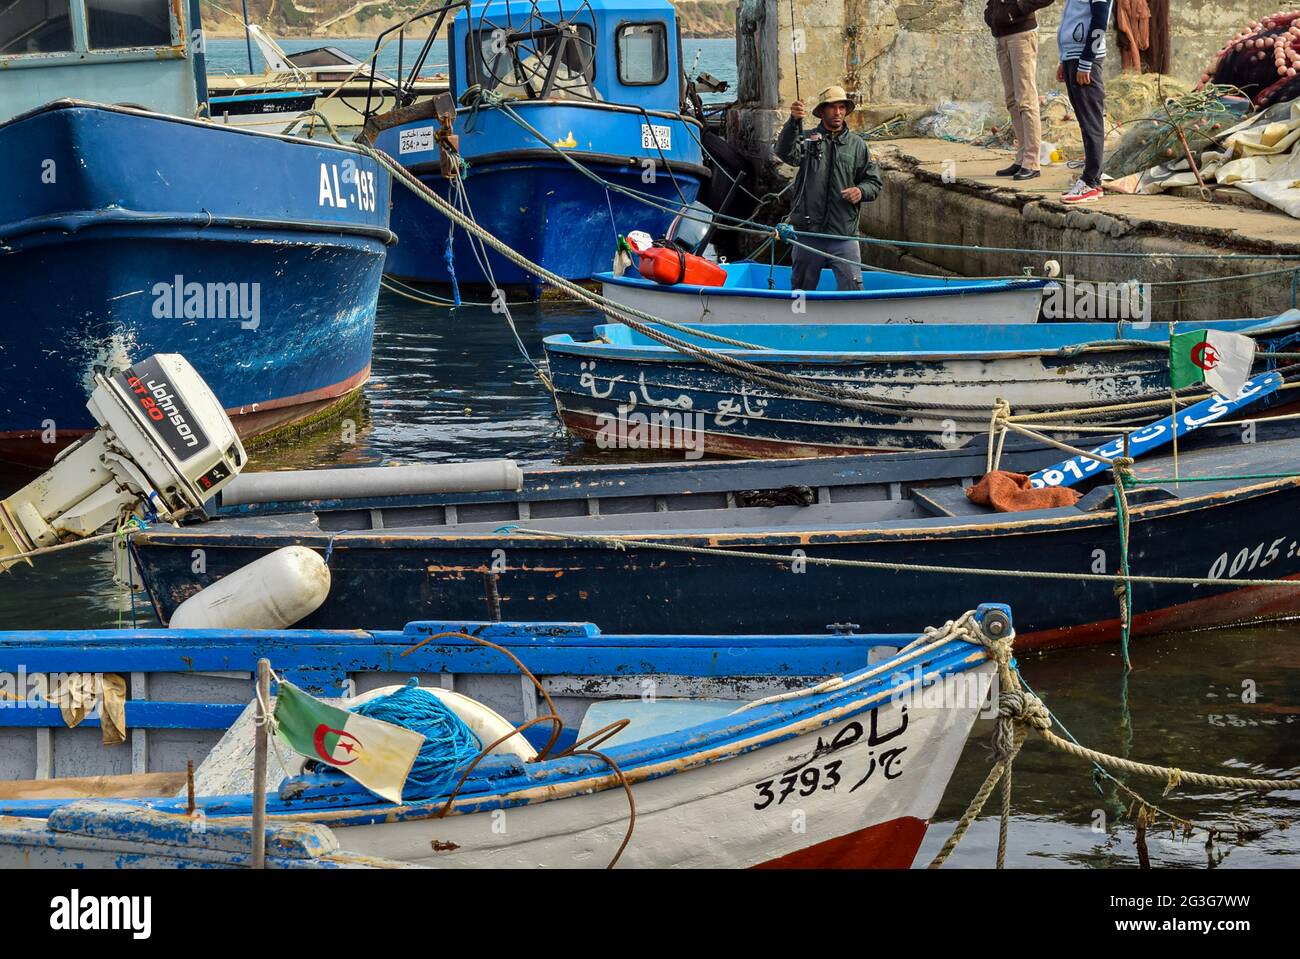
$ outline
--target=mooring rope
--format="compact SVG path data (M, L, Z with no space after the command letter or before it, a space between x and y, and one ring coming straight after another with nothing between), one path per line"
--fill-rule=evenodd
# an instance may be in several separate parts
M958 820L951 834L927 867L935 870L944 864L981 812L998 784L1003 785L996 868L1004 868L1009 836L1013 766L1031 730L1036 732L1049 746L1097 765L1137 775L1165 780L1165 796L1183 784L1218 789L1245 789L1259 791L1290 790L1300 788L1300 779L1262 779L1226 776L1184 770L1178 767L1142 763L1095 750L1064 739L1052 732L1053 716L1037 695L1023 686L1011 661L1014 631L1003 637L988 637L972 621L965 629L964 639L983 646L997 665L1000 685L997 720L992 738L994 765Z
M1280 586L1300 588L1300 579L1245 579L1217 580L1201 577L1181 577L1132 574L1128 576L1092 573L946 566L775 554L746 550L691 546L648 539L638 534L599 534L542 530L507 524L495 531L499 534L510 535L519 534L603 545L619 550L638 548L702 555L773 562L784 564L801 563L813 565L933 574L1103 582L1112 584L1137 583L1165 585L1266 586Z

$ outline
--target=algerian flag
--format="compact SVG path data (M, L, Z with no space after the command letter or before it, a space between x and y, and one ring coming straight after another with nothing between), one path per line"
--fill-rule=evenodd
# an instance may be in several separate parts
M1173 335L1170 339L1170 376L1172 389L1177 389L1202 382L1217 393L1229 399L1236 398L1250 374L1256 347L1255 339L1241 334L1207 330L1201 330Z
M339 769L372 792L394 803L401 803L403 786L425 739L419 732L331 706L309 695L290 683L281 680L274 715L278 735L296 752Z

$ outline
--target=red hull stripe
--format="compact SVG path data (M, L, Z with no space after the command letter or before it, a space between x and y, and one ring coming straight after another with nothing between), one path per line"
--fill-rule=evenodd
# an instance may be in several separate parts
M370 376L370 367L368 363L364 369L340 382L311 391L226 410L241 438L248 438L271 429L286 425L310 414L318 407L335 400L361 387ZM0 431L0 460L40 468L49 467L58 451L92 431L88 429L59 429L57 443L48 444L41 442L42 430Z
M825 868L868 868L905 869L911 866L927 829L928 821L911 817L901 817L805 848L760 864L755 868L789 868L802 869Z

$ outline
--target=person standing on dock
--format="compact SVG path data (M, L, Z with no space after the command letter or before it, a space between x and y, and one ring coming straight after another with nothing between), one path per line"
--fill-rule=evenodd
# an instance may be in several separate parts
M883 189L879 167L871 158L865 140L849 131L846 117L855 108L843 87L833 85L822 90L811 113L821 122L811 131L804 131L805 104L795 99L773 150L784 163L797 166L789 221L797 231L847 237L857 236L860 204L875 200ZM860 243L855 239L826 239L802 236L793 248L792 290L816 290L822 269L829 265L834 274L838 291L862 290Z
M1060 199L1067 204L1092 202L1102 198L1102 168L1105 134L1103 63L1106 52L1106 36L1113 0L1066 0L1058 33L1061 63L1058 68L1057 80L1066 84L1069 99L1081 129L1085 154L1085 162L1080 178Z
M1005 97L1017 144L1016 159L1009 167L996 171L996 175L1020 181L1040 177L1041 119L1037 81L1039 34L1035 12L1051 4L1055 0L987 0L984 17L993 34Z

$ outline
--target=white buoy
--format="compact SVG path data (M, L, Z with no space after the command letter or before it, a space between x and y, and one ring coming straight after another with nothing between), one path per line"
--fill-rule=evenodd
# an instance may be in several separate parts
M170 618L169 626L173 628L206 628L277 629L290 627L319 608L327 597L331 582L330 572L321 556L314 551L300 546L289 546L277 550L243 567L200 591L180 604Z

